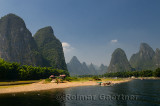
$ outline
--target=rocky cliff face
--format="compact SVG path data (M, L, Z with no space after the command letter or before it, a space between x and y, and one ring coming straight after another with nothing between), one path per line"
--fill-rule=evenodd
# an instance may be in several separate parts
M132 69L128 61L125 53L122 49L119 48L117 49L113 52L110 64L107 71L108 72L112 73L119 72L131 71Z
M154 60L155 52L154 51L149 45L145 43L141 43L139 52L135 54L132 55L130 59L130 62L131 66L137 70L144 70L153 69L155 67L154 63L155 65ZM157 52L157 57L158 55L158 50Z
M31 65L36 66L43 65L42 60L42 58L38 51L37 46L29 30L27 29L25 24L23 20L19 17L13 14L8 14L0 19L0 57L5 60L11 62L16 62L27 65Z
M61 42L55 37L52 27L48 26L50 27L41 28L43 29L38 30L34 36L36 43L38 46L38 48L40 52L45 59L46 60L47 60L50 65L55 68L64 69L62 70L67 70L67 67L65 61L64 54Z

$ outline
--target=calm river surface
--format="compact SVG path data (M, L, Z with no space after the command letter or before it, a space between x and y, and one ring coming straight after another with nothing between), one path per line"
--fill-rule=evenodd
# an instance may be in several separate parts
M62 89L57 89L46 91L31 92L27 93L6 94L0 94L0 106L160 106L160 80L135 80L125 83L117 84L113 86L107 87L108 86L103 87L99 86L87 86L70 88Z

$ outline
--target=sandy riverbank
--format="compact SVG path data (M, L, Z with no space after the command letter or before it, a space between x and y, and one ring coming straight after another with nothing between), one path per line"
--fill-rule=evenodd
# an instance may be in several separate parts
M48 90L58 88L66 88L70 87L85 86L94 86L98 85L97 81L93 81L79 82L70 82L55 84L57 83L45 83L47 84L42 83L42 81L40 82L26 85L22 85L10 87L0 88L0 94L9 93L25 92L36 91L44 90ZM120 83L127 82L131 80L132 79L123 79L125 80L117 81L113 81L111 82L115 84Z

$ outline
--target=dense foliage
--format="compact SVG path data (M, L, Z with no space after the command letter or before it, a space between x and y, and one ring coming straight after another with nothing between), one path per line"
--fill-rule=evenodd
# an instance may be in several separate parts
M160 68L158 68L154 71L153 76L158 77L160 77Z
M49 65L53 67L55 67L59 69L67 70L67 67L65 61L62 45L60 41L55 37L52 27L48 26L50 27L41 28L43 29L38 30L34 36L34 38L37 44L39 50L42 55L45 59L46 60L47 60Z
M26 65L22 65L22 67L20 64L16 63L11 63L7 62L2 59L0 59L0 80L34 80L47 78L52 74L56 76L61 75L59 74L64 74L68 76L70 74L66 71L57 69L54 69L50 67L35 67Z
M131 76L140 77L160 77L160 68L158 68L154 71L150 70L139 71L135 71L121 72L111 73L107 73L101 76L106 77L133 77Z

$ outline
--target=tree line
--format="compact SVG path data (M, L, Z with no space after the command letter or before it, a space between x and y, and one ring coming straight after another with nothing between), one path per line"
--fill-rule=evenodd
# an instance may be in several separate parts
M157 69L153 71L154 70L150 70L136 71L132 71L122 72L110 73L106 73L103 75L101 76L104 77L133 77L131 76L138 77L160 77L160 68L157 68Z
M35 80L48 78L51 75L59 76L60 74L64 74L68 76L69 76L69 75L68 71L59 69L55 69L52 67L37 67L26 65L20 65L19 63L13 62L14 63L4 61L3 59L0 59L0 80L3 81L18 80Z

